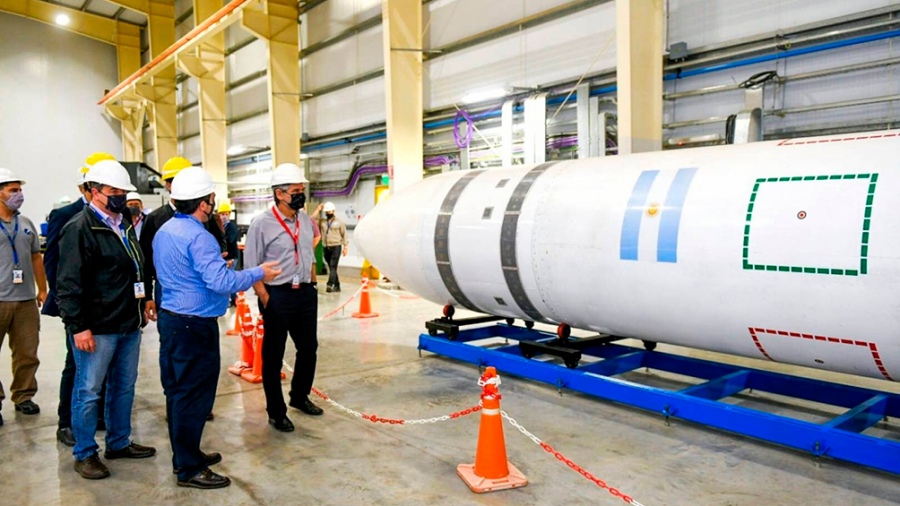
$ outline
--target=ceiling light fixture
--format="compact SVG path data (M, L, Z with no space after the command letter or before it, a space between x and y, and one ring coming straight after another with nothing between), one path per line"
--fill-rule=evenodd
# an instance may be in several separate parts
M55 23L58 25L63 26L67 26L69 25L71 20L69 16L66 14L62 13L55 15Z

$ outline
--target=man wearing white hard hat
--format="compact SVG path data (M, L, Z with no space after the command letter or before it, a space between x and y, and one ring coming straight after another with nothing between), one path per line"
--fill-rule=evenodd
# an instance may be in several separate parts
M145 217L143 210L143 205L141 197L137 192L129 192L126 197L126 203L132 223L132 226L135 230L138 239L140 239Z
M90 185L85 179L92 164L102 160L113 160L112 155L100 152L93 154L86 159L85 165L78 170L76 182L82 197L67 206L51 211L48 219L47 240L44 256L44 266L49 286L48 298L42 309L42 314L54 317L61 317L57 300L57 276L60 257L59 243L63 227L73 218L82 212L92 199ZM67 349L64 367L61 374L59 400L57 412L58 418L57 440L68 447L76 445L72 428L72 402L75 373L75 364L71 341L71 336L63 336ZM98 430L105 430L104 410L105 406L105 382L98 399Z
M268 283L258 283L254 285L266 328L266 337L263 343L262 355L263 367L262 376L269 422L275 429L284 432L294 431L294 426L288 417L281 386L281 370L288 333L294 342L296 351L289 405L311 415L322 415L322 410L308 399L313 382L317 359L317 293L314 265L312 221L302 210L305 202L305 185L308 181L298 165L286 163L280 165L273 170L270 184L276 204L253 219L247 234L244 257L244 267L252 267L268 261L276 261L283 273Z
M205 454L199 447L206 418L213 408L220 367L219 329L218 320L227 311L230 293L248 290L256 282L271 281L280 273L272 262L239 272L229 269L215 238L206 232L205 225L215 213L215 185L208 173L199 166L183 169L173 180L171 195L177 213L159 229L153 241L154 261L163 294L158 315L161 381L166 397L167 422L178 486L206 489L222 488L230 485L230 479L210 470L209 466L218 463L223 458L219 453Z
M155 456L156 449L132 443L131 417L138 367L146 290L144 282L142 253L134 230L123 213L127 212L127 191L135 191L126 169L114 160L103 160L94 164L85 179L93 193L91 203L64 227L59 248L64 257L60 263L57 283L59 308L67 331L72 337L76 367L72 412L72 424L75 440L75 469L84 479L101 479L110 476L110 471L99 458L96 440L99 395L105 377L107 385L105 459L141 459Z
M332 202L326 202L321 206L325 214L325 219L321 221L319 225L323 243L324 258L329 270L329 277L326 292L340 292L341 288L338 273L338 266L340 258L348 254L349 241L346 226L335 214L336 208Z
M32 221L18 212L24 201L22 186L26 183L11 170L0 168L0 227L6 240L0 239L0 310L0 345L7 334L12 357L13 380L10 387L12 400L16 410L28 415L39 414L39 407L31 400L37 392L36 372L40 363L38 357L39 331L39 308L47 298L47 288L40 250L39 233ZM4 389L0 383L0 401L5 399ZM0 426L4 422L0 414Z

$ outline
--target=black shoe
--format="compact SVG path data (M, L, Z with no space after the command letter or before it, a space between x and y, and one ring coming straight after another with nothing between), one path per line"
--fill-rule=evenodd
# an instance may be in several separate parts
M109 469L100 461L99 457L96 453L81 461L76 461L74 465L75 471L83 478L91 480L98 480L110 476Z
M101 418L102 419L98 419L96 430L99 431L106 431L106 427L105 420Z
M279 420L269 418L268 422L277 430L283 432L290 432L294 431L294 426L290 420L290 419L284 416Z
M311 402L308 397L300 401L296 402L292 401L289 405L309 415L315 416L319 416L323 414L323 410Z
M210 421L214 420L215 416L211 411L206 417L206 421Z
M3 418L1 413L0 415L0 426L4 425L3 424Z
M333 286L331 285L327 285L326 288L326 293L332 293L333 291Z
M15 405L15 410L21 412L26 415L35 415L41 412L39 406L30 400L27 400Z
M70 447L74 447L75 443L75 440L72 428L68 427L63 428L59 428L56 433L57 440L66 446Z
M339 285L335 285L333 288L333 292L336 293L340 293L341 291L341 289Z
M202 489L214 489L227 487L231 484L231 480L227 477L218 474L208 469L205 469L189 480L185 481L178 481L177 485L181 487L188 487Z
M156 454L156 449L154 448L131 443L130 445L119 450L105 451L104 456L107 460L122 459L142 459L151 457Z
M211 466L217 464L222 461L222 456L219 452L215 452L209 454L203 453L203 458L205 466ZM173 474L178 474L180 471L180 469L173 469Z

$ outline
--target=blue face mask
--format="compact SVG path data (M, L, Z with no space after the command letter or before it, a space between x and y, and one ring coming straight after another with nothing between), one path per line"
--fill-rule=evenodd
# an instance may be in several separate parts
M17 211L23 205L24 201L24 193L20 191L11 193L9 197L4 201L5 205L12 211Z

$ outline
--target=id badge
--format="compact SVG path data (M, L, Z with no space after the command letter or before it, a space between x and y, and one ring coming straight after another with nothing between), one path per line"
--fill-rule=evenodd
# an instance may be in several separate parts
M292 288L295 289L299 289L300 287L300 276L299 274L295 274L292 279Z
M145 298L146 294L145 289L145 284L142 282L134 283L134 293L136 299L141 299Z
M13 275L13 281L12 279L13 284L23 284L24 282L24 274L23 270L19 269L15 269L12 271Z

